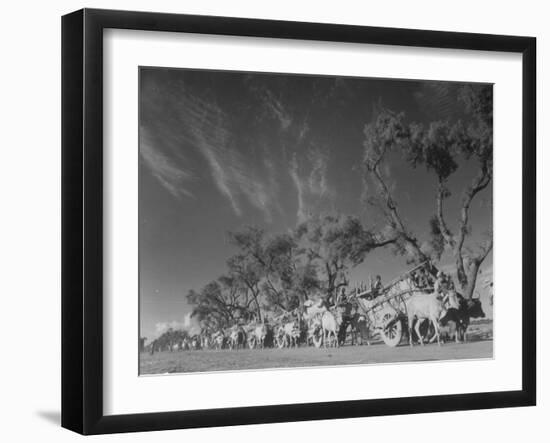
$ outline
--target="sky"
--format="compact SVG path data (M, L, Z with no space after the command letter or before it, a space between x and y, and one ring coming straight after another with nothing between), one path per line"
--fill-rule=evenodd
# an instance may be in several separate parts
M337 213L358 216L367 227L381 226L380 214L362 200L365 190L361 166L363 154L364 127L381 107L404 113L408 122L428 123L435 120L455 120L464 117L463 108L456 100L457 84L445 82L315 76L141 67L139 73L139 238L140 260L140 336L154 338L169 325L188 323L189 306L185 296L190 289L197 290L224 273L226 259L236 252L227 239L227 233L253 224L273 233L287 232L310 214ZM383 169L384 178L390 183L402 217L421 242L428 239L428 221L435 208L435 177L421 167L414 169L407 165L398 153L391 153ZM384 282L395 278L408 269L404 259L394 256L390 250L377 249L350 273L351 283L368 280L369 276L380 274ZM475 162L464 160L448 184L453 195L445 202L448 222L453 229L458 221L461 192L477 172ZM471 242L474 246L492 226L492 189L491 185L475 198L471 213ZM492 278L492 256L488 256L482 268L485 278ZM450 257L444 255L441 265L444 269L450 264Z

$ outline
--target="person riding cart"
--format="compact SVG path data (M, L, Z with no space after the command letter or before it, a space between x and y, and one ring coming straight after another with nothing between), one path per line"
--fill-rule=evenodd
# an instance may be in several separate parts
M382 283L380 275L377 275L373 283L371 277L370 290L366 291L362 291L358 297L364 299L371 301L375 300L377 297L381 296L384 292L384 287Z
M447 288L446 287L446 279L444 274L442 271L438 271L436 279L434 285L434 295L437 297L442 297Z
M381 295L382 295L382 293L384 288L381 280L381 276L377 275L374 283L371 290L371 295L372 299L374 299Z

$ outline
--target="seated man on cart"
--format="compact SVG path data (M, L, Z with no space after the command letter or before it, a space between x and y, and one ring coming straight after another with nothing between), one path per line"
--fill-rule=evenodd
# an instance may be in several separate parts
M418 272L418 288L421 289L426 289L433 285L431 280L432 280L429 274L425 268L421 268Z
M380 275L377 275L375 280L373 283L371 278L370 290L366 292L364 292L358 297L362 298L366 298L369 302L374 300L378 297L383 294L384 290Z
M433 292L436 297L441 298L446 289L446 281L444 273L440 270L437 274L436 278L434 283Z
M374 284L372 285L371 292L371 299L375 299L381 295L382 295L384 287L383 286L380 275L377 275Z

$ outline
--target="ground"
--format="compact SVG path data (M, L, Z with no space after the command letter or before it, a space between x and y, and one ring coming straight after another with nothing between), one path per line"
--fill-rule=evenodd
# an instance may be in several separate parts
M152 355L143 352L140 356L140 374L156 374L186 372L231 371L244 369L285 368L294 367L348 365L384 363L415 361L492 358L493 354L493 340L478 340L465 343L459 343L449 342L442 345L432 344L422 346L416 345L412 348L404 344L395 348L391 348L381 343L377 343L370 346L345 346L338 348L319 349L312 347L303 347L288 349L272 349L254 350L244 349L231 351L227 350L206 350L171 352L162 352Z

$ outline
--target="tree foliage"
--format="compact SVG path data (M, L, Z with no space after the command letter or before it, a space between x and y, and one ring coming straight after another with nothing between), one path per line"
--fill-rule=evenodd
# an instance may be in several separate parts
M268 236L262 229L251 227L228 234L237 252L227 260L227 273L217 280L208 284L199 291L190 291L187 295L187 301L195 307L193 312L206 327L223 327L243 319L255 318L262 322L264 312L288 312L301 307L308 297L315 294L332 302L337 290L348 283L348 271L362 262L367 254L374 248L386 245L389 241L379 240L377 236L365 229L358 218L349 216L337 216L326 215L310 218L296 227L292 232Z
M389 152L394 151L401 153L409 165L414 168L422 166L436 177L435 214L429 221L431 238L430 243L435 258L439 259L445 250L450 250L455 258L457 278L467 297L472 296L480 265L492 249L492 236L474 252L468 251L465 245L466 239L470 234L469 222L472 200L492 182L493 135L492 90L491 85L466 85L458 89L457 99L464 104L465 119L454 121L435 121L428 124L406 123L404 113L397 114L387 110L380 110L374 120L365 126L364 161L365 175L375 183L379 194L377 206L386 217L389 229L395 231L397 251L410 257L411 261L421 261L427 258L414 235L406 228L387 180L380 171L381 164L386 160ZM471 182L463 190L460 210L456 218L456 228L451 230L443 203L452 195L447 185L450 178L466 160L475 160L477 172Z
M373 233L365 229L357 217L326 215L318 217L312 217L299 225L294 233L299 246L299 251L310 265L317 269L319 280L318 286L329 301L334 300L335 295L339 288L347 285L349 281L347 273L350 269L360 264L371 250L387 243L379 241Z

